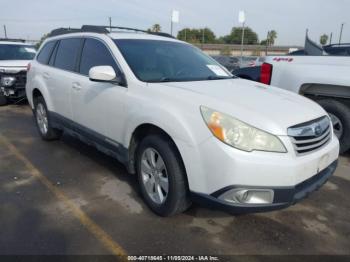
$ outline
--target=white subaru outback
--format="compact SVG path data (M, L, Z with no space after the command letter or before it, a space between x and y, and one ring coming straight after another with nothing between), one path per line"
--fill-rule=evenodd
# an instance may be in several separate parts
M214 60L190 44L182 42L163 34L125 31L125 27L111 33L104 27L84 26L80 29L55 29L42 46L29 69L26 90L27 97L33 110L40 135L45 140L59 139L63 131L76 137L124 163L130 173L136 173L144 200L153 211L162 216L169 216L186 210L192 201L200 201L211 207L222 208L235 213L267 211L289 206L304 198L324 184L336 169L339 149L338 140L333 134L329 116L319 105L303 97L277 88L266 87L262 84L235 78Z

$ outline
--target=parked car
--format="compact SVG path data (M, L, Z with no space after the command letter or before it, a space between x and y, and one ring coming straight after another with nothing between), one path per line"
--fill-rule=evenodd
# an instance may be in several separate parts
M237 58L239 59L239 68L243 68L256 66L255 65L257 57L255 56L245 56Z
M240 213L272 210L286 207L299 201L323 185L336 169L339 149L338 140L333 134L329 116L320 106L303 97L280 89L235 78L214 60L195 47L165 34L150 33L133 29L139 33L110 32L103 26L83 26L80 30L64 29L54 30L45 42L30 67L26 89L28 100L33 111L40 136L45 140L59 139L64 131L116 158L126 166L129 172L137 174L141 193L145 201L154 212L163 216L173 215L187 209L194 200L211 206Z
M341 44L332 44L324 46L323 45L323 49L330 55L337 56L350 56L350 43L343 43Z
M345 44L335 44L327 45L322 47L325 53L325 55L338 56L350 56L350 44L349 44L343 43ZM307 51L304 50L306 49L299 49L301 50L294 51L289 53L288 55L292 56L303 55L308 55Z
M313 100L322 106L328 113L332 119L333 129L340 142L340 152L343 153L350 150L350 76L348 73L350 69L350 58L346 57L318 56L275 56L266 58L266 63L259 67L242 69L233 71L233 74L242 78L276 86L286 90L294 92L307 97Z
M225 56L221 55L219 56L212 56L212 58L213 58L222 65L228 70L231 71L239 68L239 62L240 64L239 58L230 56Z
M35 47L23 41L24 40L6 39L0 39L0 106L6 105L8 102L21 100L25 98L25 90L26 76L27 66L29 61L33 59L36 53Z
M253 67L257 66L261 66L265 61L266 60L265 56L260 56L262 57L258 57L252 65Z

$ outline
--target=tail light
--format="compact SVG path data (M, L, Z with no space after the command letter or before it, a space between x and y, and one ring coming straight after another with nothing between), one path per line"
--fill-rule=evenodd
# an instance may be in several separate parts
M267 63L263 63L261 67L260 78L260 82L265 84L270 85L271 81L272 75L273 66L272 65Z
M31 68L31 63L28 63L27 68L27 72L29 72Z

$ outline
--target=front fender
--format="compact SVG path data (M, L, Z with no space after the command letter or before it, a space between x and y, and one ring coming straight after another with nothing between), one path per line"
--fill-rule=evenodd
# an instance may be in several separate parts
M167 109L153 108L144 108L137 112L132 112L129 114L130 118L124 132L124 146L129 148L132 136L135 130L140 126L144 124L151 124L160 128L170 136L178 149L183 161L187 175L190 190L195 190L198 183L201 179L201 175L203 172L201 162L201 155L198 149L198 145L212 136L209 130L202 119L199 111L194 110L193 114L186 112L186 116L180 115L181 111L173 110L169 104ZM148 112L152 112L152 114L146 113Z
M165 112L157 109L148 109L142 110L143 112L134 113L130 113L127 123L128 123L124 131L124 135L123 146L129 147L130 142L133 134L136 129L140 126L144 124L151 124L158 127L168 134L174 141L181 141L189 146L194 146L196 143L196 139L194 136L193 132L189 127L187 123L175 114L169 111ZM145 112L153 112L152 115Z

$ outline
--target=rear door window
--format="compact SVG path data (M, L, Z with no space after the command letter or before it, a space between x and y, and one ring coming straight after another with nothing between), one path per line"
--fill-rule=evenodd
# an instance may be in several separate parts
M55 67L69 71L76 71L76 66L77 60L81 46L81 43L82 39L80 38L70 38L68 39L64 39L60 40L60 41L57 51L54 64Z
M38 61L43 64L48 64L49 59L53 49L56 43L56 41L49 41L51 42L47 42L43 47L37 57L37 61Z
M118 68L109 49L100 41L95 39L87 38L85 41L80 62L80 68L79 72L84 75L88 75L91 68L95 66L112 66L116 72L117 73L119 73Z

